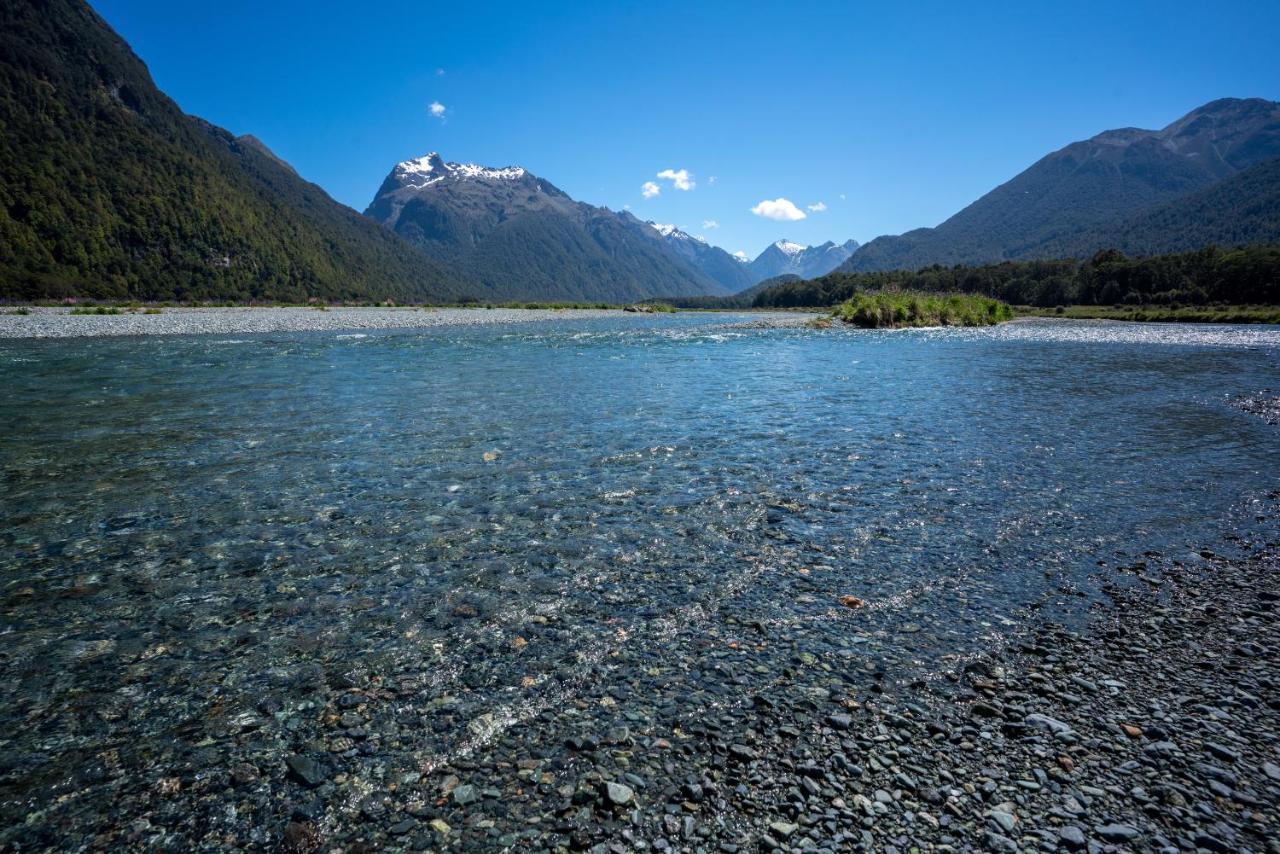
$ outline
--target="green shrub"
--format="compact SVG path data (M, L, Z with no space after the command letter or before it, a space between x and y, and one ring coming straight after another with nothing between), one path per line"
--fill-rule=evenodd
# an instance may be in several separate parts
M972 327L992 325L1012 319L1014 315L1013 309L1006 303L986 297L968 294L927 294L908 292L880 291L882 292L857 294L833 310L833 316L846 323L864 328L887 328L941 326L963 326Z

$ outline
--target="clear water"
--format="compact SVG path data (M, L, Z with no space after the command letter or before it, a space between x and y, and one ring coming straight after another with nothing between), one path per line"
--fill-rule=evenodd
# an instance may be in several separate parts
M672 726L800 673L836 674L863 690L907 690L1016 632L1031 606L1087 601L1100 570L1158 550L1166 560L1195 560L1200 547L1228 548L1224 534L1254 537L1252 506L1276 486L1280 449L1276 429L1227 405L1232 396L1280 388L1280 329L1033 322L980 331L855 332L734 328L719 314L436 330L0 343L0 435L0 814L18 818L68 792L103 792L102 755L151 779L200 751L230 751L251 732L285 752L317 736L316 714L346 686L392 685L411 713L449 712L380 742L378 763L427 773L465 754L495 749L535 715L544 733L582 697L611 697L606 714L635 728ZM842 608L842 594L865 599L865 608Z

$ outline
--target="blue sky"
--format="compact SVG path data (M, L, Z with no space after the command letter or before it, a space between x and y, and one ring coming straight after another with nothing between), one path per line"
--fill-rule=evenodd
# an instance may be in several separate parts
M238 133L253 133L337 199L362 211L395 162L437 149L447 160L527 167L579 199L680 226L725 248L754 255L781 236L803 243L874 237L937 223L1052 150L1111 127L1161 127L1201 103L1223 96L1280 98L1280 2L1045 3L708 3L430 3L392 2L100 0L93 5L148 64L157 82L185 109ZM752 212L790 212L778 199L788 200L804 219L775 221ZM645 181L659 186L659 194L644 198Z

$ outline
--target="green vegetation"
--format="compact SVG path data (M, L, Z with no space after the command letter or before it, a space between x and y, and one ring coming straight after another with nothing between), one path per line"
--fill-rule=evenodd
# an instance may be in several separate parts
M73 308L69 313L73 315L119 315L123 313L120 308L112 306L95 306L91 307L85 306Z
M1196 252L1131 259L1114 250L1099 252L1088 260L1006 262L982 266L927 267L923 269L865 273L834 273L818 279L785 283L758 293L753 302L754 307L827 307L844 302L856 294L885 290L980 294L1012 304L1048 307L1063 305L1185 305L1202 307L1214 304L1253 305L1280 305L1280 246L1263 246L1226 250L1210 247Z
M1239 324L1255 323L1268 324L1280 324L1280 306L1239 305L1198 307L1142 305L1138 306L1061 306L1051 309L1040 307L1018 307L1017 313L1033 316L1075 319L1097 319L1145 322L1224 323Z
M986 297L969 294L927 294L915 292L884 291L875 293L859 293L837 307L832 315L848 324L870 329L885 328L950 326L976 327L992 325L1012 319L1015 313L1008 304Z
M303 301L311 295L333 300L394 298L399 301L454 299L475 287L376 224L330 199L319 187L305 182L254 139L240 138L188 115L156 88L145 66L89 6L79 0L13 0L0 5L0 291L0 298L30 301L78 296L112 300L166 300Z
M1142 211L1126 220L1070 238L1055 239L1045 243L1039 253L1040 257L1083 257L1099 247L1114 247L1130 255L1147 255L1176 252L1209 245L1240 246L1273 243L1280 238L1280 157L1259 164L1209 187L1160 206Z

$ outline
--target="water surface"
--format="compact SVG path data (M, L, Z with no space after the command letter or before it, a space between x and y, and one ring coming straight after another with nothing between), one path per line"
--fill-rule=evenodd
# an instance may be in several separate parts
M1233 396L1280 388L1280 329L1029 322L988 330L865 332L733 328L721 314L425 330L5 342L1 343L0 481L0 815L13 821L45 808L93 826L110 791L229 761L252 743L262 763L306 746L331 752L355 779L432 771L523 737L553 750L589 705L601 728L621 722L638 732L667 733L802 674L861 692L910 691L1007 638L1042 606L1067 620L1094 595L1102 566L1199 560L1198 551L1254 536L1251 507L1276 486L1280 447L1275 429L1227 404ZM392 724L375 734L326 730L321 716L344 691L383 686L400 698ZM847 594L868 603L852 611L836 601Z

